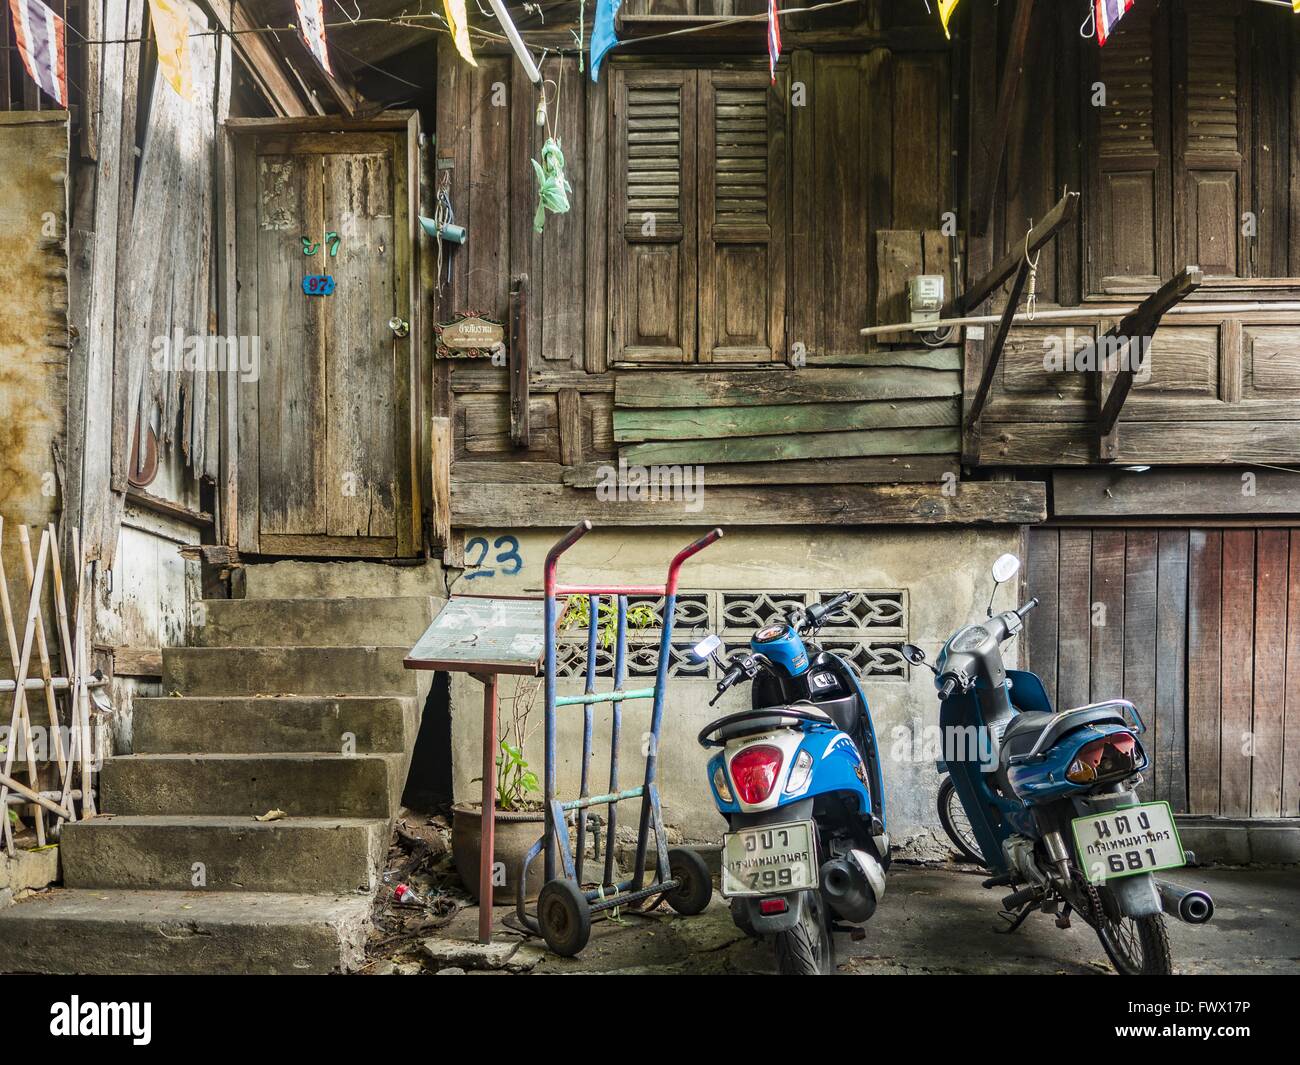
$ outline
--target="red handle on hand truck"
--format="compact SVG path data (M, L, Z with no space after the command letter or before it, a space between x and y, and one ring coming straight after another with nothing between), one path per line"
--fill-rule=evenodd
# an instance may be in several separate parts
M675 556L670 564L666 585L666 593L671 595L676 593L680 568L685 561L724 536L722 528L715 528L682 550Z

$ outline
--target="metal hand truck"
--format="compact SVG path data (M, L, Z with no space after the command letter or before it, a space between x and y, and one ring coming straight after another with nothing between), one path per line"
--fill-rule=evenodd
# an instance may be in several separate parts
M659 894L679 913L689 915L703 911L712 896L712 880L703 859L693 850L666 846L656 775L679 573L682 563L723 536L717 528L675 554L663 585L639 587L561 585L556 581L559 557L593 527L585 518L552 547L545 559L544 584L545 677L544 758L544 832L522 860L517 883L517 918L523 926L542 935L553 952L565 956L575 956L589 941L592 913L635 906ZM628 596L663 596L662 626L655 686L625 690ZM590 603L585 692L581 695L557 696L557 599L574 595L587 596ZM649 740L642 785L619 790L619 750L623 702L653 699ZM565 801L556 798L557 710L568 705L584 707L583 744L579 798ZM630 879L614 883L614 855L619 801L641 799L634 872ZM596 796L589 793L595 705L612 704L611 745L608 792ZM600 596L615 597L617 619L612 691L601 693L596 690ZM605 862L595 887L587 887L584 868L588 808L607 805ZM536 918L525 911L528 869L544 850L544 884L538 899ZM657 862L652 881L646 883L647 848L651 829L655 837ZM577 812L576 848L571 847L567 815ZM557 855L562 863L562 875L557 876Z

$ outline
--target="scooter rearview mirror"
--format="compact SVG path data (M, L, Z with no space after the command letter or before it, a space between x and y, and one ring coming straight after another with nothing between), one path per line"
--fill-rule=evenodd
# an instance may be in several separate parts
M992 573L996 584L1001 584L1010 580L1020 571L1020 561L1016 555L1007 553L999 557L992 566Z
M696 661L703 662L710 659L722 645L722 640L717 634L711 634L692 648L692 656Z
M925 663L925 653L921 648L914 644L906 643L900 649L903 656L911 665L919 665Z

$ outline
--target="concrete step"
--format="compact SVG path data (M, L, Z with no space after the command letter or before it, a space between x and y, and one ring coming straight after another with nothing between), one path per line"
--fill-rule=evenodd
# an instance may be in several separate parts
M375 890L388 842L388 820L380 819L302 817L262 823L249 816L102 816L64 826L60 842L65 887L126 889L333 893ZM202 883L194 883L201 871Z
M257 563L244 566L245 596L250 599L322 598L436 596L445 598L447 591L444 570L435 562L418 562L403 565L355 560L332 562L309 562L286 560L272 563Z
M303 647L318 646L345 647L375 645L414 644L434 617L435 599L429 595L382 598L205 600L197 610L191 636L194 647Z
M418 695L421 688L421 673L404 669L403 660L411 645L394 646L339 647L163 648L163 691L188 696L245 695Z
M370 894L324 896L284 893L60 889L0 910L0 972L63 974L317 974L352 971L361 965L372 904Z
M352 753L411 752L418 728L421 709L415 697L390 696L378 697L350 696L346 697L207 697L136 698L133 705L133 749L140 754L312 752L344 753L345 737L352 736Z
M101 775L101 808L107 813L126 815L260 815L276 808L292 816L321 816L389 819L395 815L403 786L407 756L400 754L343 755L339 754L276 753L272 754L143 754L114 757L105 761Z

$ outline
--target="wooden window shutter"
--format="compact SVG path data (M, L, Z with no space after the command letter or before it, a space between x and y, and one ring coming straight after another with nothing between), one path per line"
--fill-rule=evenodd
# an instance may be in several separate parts
M1247 276L1248 258L1242 227L1242 214L1251 209L1248 144L1250 127L1248 109L1250 96L1248 36L1239 0L1189 0L1177 26L1174 104L1176 263L1200 265L1207 275Z
M698 181L700 360L710 362L751 362L783 359L785 352L786 227L786 91L784 74L774 88L766 71L734 72L705 71L700 74L700 136Z
M696 360L696 244L695 203L696 75L694 71L632 70L615 67L612 71L613 113L611 126L609 300L612 318L613 361L677 363Z
M1169 107L1166 17L1163 6L1149 3L1133 7L1104 48L1096 51L1094 80L1105 93L1105 105L1089 107L1093 126L1089 223L1089 287L1094 293L1154 284L1169 276L1173 268L1169 153Z

